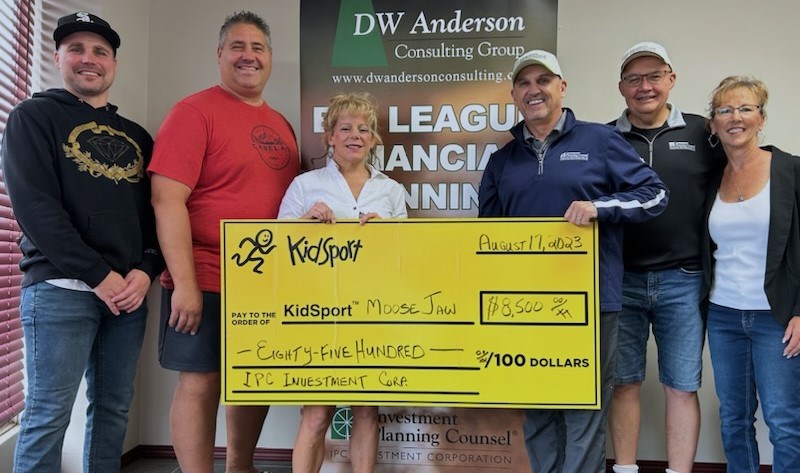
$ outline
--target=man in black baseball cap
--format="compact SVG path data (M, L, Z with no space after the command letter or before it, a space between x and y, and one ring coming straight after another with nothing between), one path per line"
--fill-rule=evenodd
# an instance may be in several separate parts
M60 45L62 40L69 35L81 31L87 31L95 33L106 39L112 47L115 54L121 43L119 35L110 27L109 23L95 15L85 12L77 12L72 14L59 18L57 27L54 31L53 38L56 43L56 50Z
M81 12L61 18L53 35L57 48L53 56L63 86L36 93L9 112L0 153L4 182L23 235L19 245L23 255L19 265L22 272L20 314L26 350L27 394L15 450L13 473L60 472L64 439L81 381L85 378L89 405L84 426L84 473L119 472L130 407L134 395L135 377L147 319L146 295L152 282L165 266L159 250L146 170L154 143L145 128L119 115L117 107L108 102L116 71L115 49L121 43L118 35L101 18Z

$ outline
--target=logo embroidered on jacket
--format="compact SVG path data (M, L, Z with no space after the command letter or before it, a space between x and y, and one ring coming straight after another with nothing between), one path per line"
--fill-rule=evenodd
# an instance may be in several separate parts
M570 152L565 152L560 155L560 161L588 161L589 157L589 153L584 153L574 151Z
M690 151L694 152L696 149L695 145L685 141L679 141L675 142L671 141L669 143L669 149L672 151Z

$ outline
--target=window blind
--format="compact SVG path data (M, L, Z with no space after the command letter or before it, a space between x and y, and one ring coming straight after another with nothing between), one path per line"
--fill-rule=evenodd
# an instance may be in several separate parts
M23 389L23 337L19 314L19 302L21 274L18 266L21 256L17 243L20 231L13 214L2 176L0 171L0 426L10 421L21 412L24 406ZM0 136L4 131L8 115L15 104L29 96L33 55L33 35L34 21L33 0L0 0Z

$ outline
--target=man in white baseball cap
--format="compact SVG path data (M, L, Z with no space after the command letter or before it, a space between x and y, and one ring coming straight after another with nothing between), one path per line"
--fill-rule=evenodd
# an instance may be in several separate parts
M609 429L615 456L614 473L635 473L640 423L640 389L645 376L647 344L651 327L658 349L659 378L665 393L665 401L668 473L690 473L693 467L700 427L700 413L697 391L700 387L704 328L700 305L703 282L701 267L701 236L705 190L712 171L724 161L708 144L708 133L703 116L682 112L667 101L677 79L669 56L662 44L640 41L622 55L618 88L627 105L621 116L609 124L617 127L646 163L656 171L671 191L669 208L659 216L646 222L626 224L623 248L624 275L623 284L623 308L620 314L614 392L609 417Z
M512 84L522 70L531 65L540 65L552 73L560 77L563 77L562 71L555 55L547 51L541 50L531 50L519 57L514 64L512 75Z
M598 319L600 338L600 358L589 363L593 370L599 362L601 373L601 410L528 410L525 415L524 430L526 446L533 471L537 473L605 473L606 414L613 386L617 317L621 306L622 254L622 222L645 220L661 213L667 203L667 190L656 174L646 165L618 131L602 124L579 121L571 110L562 106L567 84L556 56L545 50L532 50L519 57L512 68L512 97L524 119L510 130L513 139L490 157L479 190L479 215L483 217L564 217L574 225L587 226L602 221L599 254L600 276L600 315Z
M653 42L645 41L634 45L623 54L620 70L621 74L625 71L626 67L634 60L640 57L653 57L658 59L669 68L669 72L673 71L671 61L665 48L660 44Z

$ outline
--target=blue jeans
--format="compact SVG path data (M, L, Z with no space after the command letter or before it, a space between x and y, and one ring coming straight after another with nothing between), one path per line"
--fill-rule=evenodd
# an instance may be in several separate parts
M60 473L63 441L82 376L85 372L87 383L87 396L89 403L84 444L84 472L112 472L120 470L120 461L130 405L134 391L134 380L145 328L147 310L145 303L136 311L114 316L94 293L69 290L41 282L22 289L20 310L24 333L28 390L15 452L14 473Z
M687 392L695 392L700 388L702 368L702 354L705 335L703 318L700 309L700 300L703 284L703 274L701 270L668 269L670 270L638 272L625 271L623 285L623 309L620 313L615 383L619 385L640 383L645 379L647 345L651 324L658 351L659 380L663 384L674 389Z
M770 311L738 310L710 304L708 318L708 337L717 395L720 402L721 433L727 461L727 473L757 473L759 468L759 455L754 424L756 410L760 399L765 422L769 428L769 438L773 448L773 473L797 472L800 467L800 357L788 359L782 356L785 344L781 342L785 330L773 319Z

